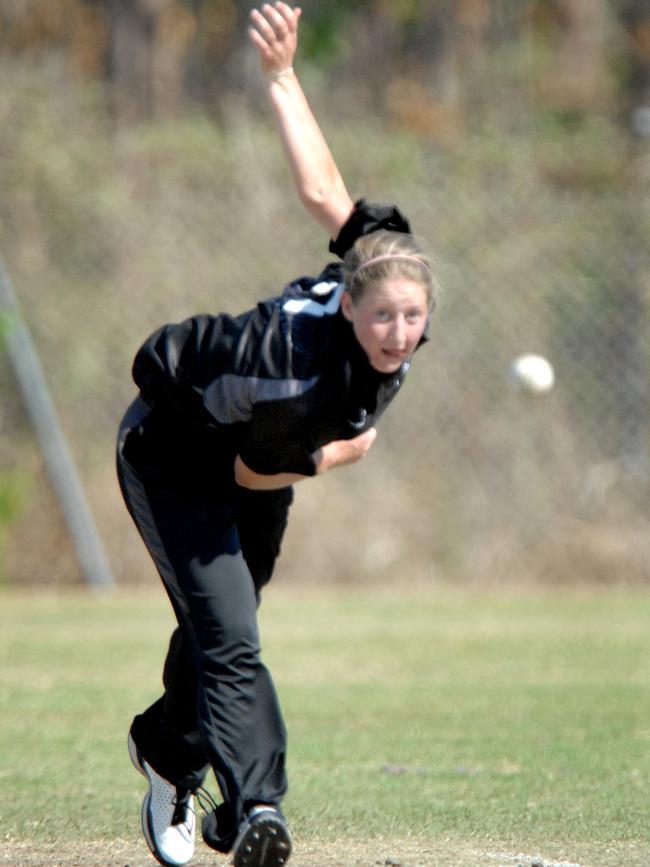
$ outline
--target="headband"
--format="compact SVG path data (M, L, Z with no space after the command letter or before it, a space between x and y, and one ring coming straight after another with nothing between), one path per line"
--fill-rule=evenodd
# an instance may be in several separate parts
M406 254L383 254L372 258L361 264L352 275L352 281L354 281L360 272L366 268L383 261L402 260L414 262L427 272L430 270L428 265L419 258L415 256Z

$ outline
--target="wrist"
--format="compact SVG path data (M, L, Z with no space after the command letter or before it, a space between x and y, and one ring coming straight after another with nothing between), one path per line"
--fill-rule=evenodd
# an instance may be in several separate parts
M326 472L328 468L327 464L325 447L321 447L314 451L311 456L314 463L316 475L320 475Z
M293 66L289 66L284 69L280 70L270 70L265 73L267 79L271 82L279 82L284 78L293 76L295 74Z
M313 452L312 457L316 470L316 475L321 475L327 472L337 465L339 449L339 443L336 441L331 441Z

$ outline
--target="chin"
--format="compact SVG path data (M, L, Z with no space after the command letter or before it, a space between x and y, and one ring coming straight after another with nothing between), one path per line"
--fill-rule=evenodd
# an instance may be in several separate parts
M381 373L395 373L400 369L405 359L395 359L381 358L371 362L371 366L377 371Z

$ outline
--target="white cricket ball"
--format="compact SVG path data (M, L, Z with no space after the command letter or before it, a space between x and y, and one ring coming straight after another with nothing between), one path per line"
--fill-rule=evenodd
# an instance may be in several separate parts
M533 394L545 394L552 390L555 382L554 369L548 360L541 355L531 354L524 354L514 359L510 365L510 374L513 382L519 390Z

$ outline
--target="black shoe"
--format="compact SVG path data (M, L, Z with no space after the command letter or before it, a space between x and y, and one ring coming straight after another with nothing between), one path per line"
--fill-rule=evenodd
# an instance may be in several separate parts
M282 813L275 807L260 804L251 809L241 827L233 848L233 867L282 867L289 859L292 847L291 837Z

